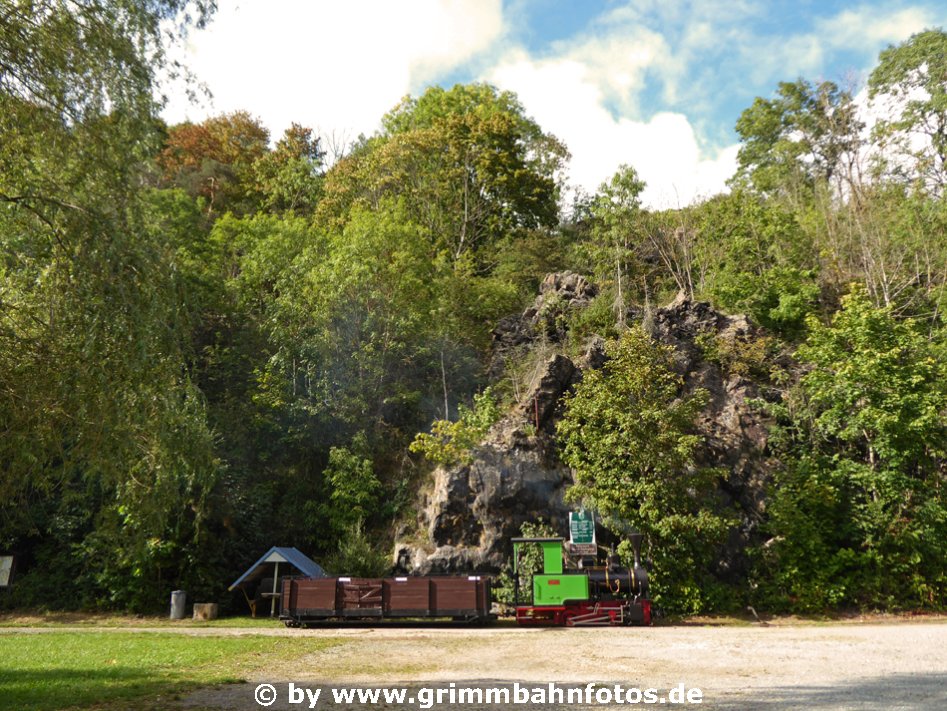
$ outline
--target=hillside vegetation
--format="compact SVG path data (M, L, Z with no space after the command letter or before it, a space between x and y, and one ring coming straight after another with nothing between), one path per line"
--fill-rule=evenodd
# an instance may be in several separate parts
M395 521L407 517L437 458L457 458L518 395L524 364L491 369L491 331L502 318L529 305L546 273L571 269L599 287L586 310L562 313L574 350L594 333L606 339L613 365L585 381L575 395L561 436L563 458L576 472L575 500L595 505L616 524L645 530L656 567L685 577L666 591L666 607L694 611L749 601L763 609L942 608L947 602L947 193L947 34L930 29L882 53L866 87L873 98L895 108L872 128L863 125L851 93L830 82L787 81L746 109L735 126L743 143L729 192L677 210L647 210L639 200L644 185L632 166L623 167L593 195L567 193L568 148L529 117L515 96L484 84L433 87L392 107L375 135L360 138L329 166L320 136L297 124L276 138L247 110L193 124L163 125L154 99L162 56L159 23L187 9L200 22L208 8L186 0L93 0L83 3L15 3L6 9L0 51L0 551L17 553L19 577L2 605L149 610L163 607L172 588L215 600L242 569L272 544L295 545L337 571L369 572L386 567ZM663 351L639 325L678 294L748 317L766 336L748 344L704 343L711 357L760 384L762 407L776 424L768 445L779 465L772 475L749 574L720 594L695 594L686 583L727 539L729 520L701 492L716 475L693 462L693 423L701 395L680 399Z

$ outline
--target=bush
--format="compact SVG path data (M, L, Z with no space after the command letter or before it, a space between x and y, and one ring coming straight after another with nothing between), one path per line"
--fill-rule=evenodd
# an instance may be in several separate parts
M392 568L390 558L377 546L373 544L366 533L361 522L356 522L348 527L344 533L340 536L336 552L329 556L326 561L325 569L335 575L346 575L356 577L378 577L388 574Z
M448 420L437 420L433 423L431 433L419 433L409 447L411 451L422 454L428 461L436 465L447 466L457 463L468 463L472 460L471 449L483 439L489 429L500 417L500 411L493 394L492 389L488 387L481 393L474 396L474 404L472 409L463 405L459 406L459 419L453 423Z
M947 492L944 485L947 458L947 366L942 338L927 325L896 318L890 309L874 307L862 289L855 288L828 326L809 319L809 336L796 355L807 365L807 372L781 412L781 457L785 465L776 472L770 494L768 530L772 538L758 553L759 596L771 606L804 611L825 610L839 605L888 609L925 607L940 608L947 604L947 569L942 542L947 539Z

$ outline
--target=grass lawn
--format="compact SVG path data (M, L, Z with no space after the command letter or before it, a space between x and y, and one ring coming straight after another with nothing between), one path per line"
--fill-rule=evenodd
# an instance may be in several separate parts
M85 631L0 635L0 710L25 709L40 711L93 707L97 709L164 708L163 704L194 688L241 681L245 671L263 668L272 663L323 650L341 642L333 639L250 636L188 636L170 633L102 632Z
M159 616L140 616L100 613L46 612L19 612L0 614L0 628L16 627L166 627L173 629L184 627L223 627L280 629L284 625L276 619L265 616L254 618L247 616L228 617L210 621L200 621L187 618L183 620L170 620L167 615Z

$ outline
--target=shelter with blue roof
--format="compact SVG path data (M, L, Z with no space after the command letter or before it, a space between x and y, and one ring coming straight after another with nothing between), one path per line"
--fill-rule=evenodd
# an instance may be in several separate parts
M323 568L297 549L293 547L273 547L268 551L229 586L229 590L241 589L255 618L257 604L262 600L271 599L271 617L276 615L276 602L280 595L279 580L281 575L293 575L300 574L309 578L317 578L328 577ZM249 591L253 591L252 597Z

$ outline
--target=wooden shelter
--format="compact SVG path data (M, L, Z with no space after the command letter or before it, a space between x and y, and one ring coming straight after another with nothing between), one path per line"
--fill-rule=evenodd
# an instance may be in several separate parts
M229 586L228 590L241 589L250 607L252 614L255 618L257 605L262 600L269 599L271 603L270 616L276 616L277 601L280 596L279 575L302 575L308 578L325 578L326 574L322 567L294 547L273 547L268 551Z

